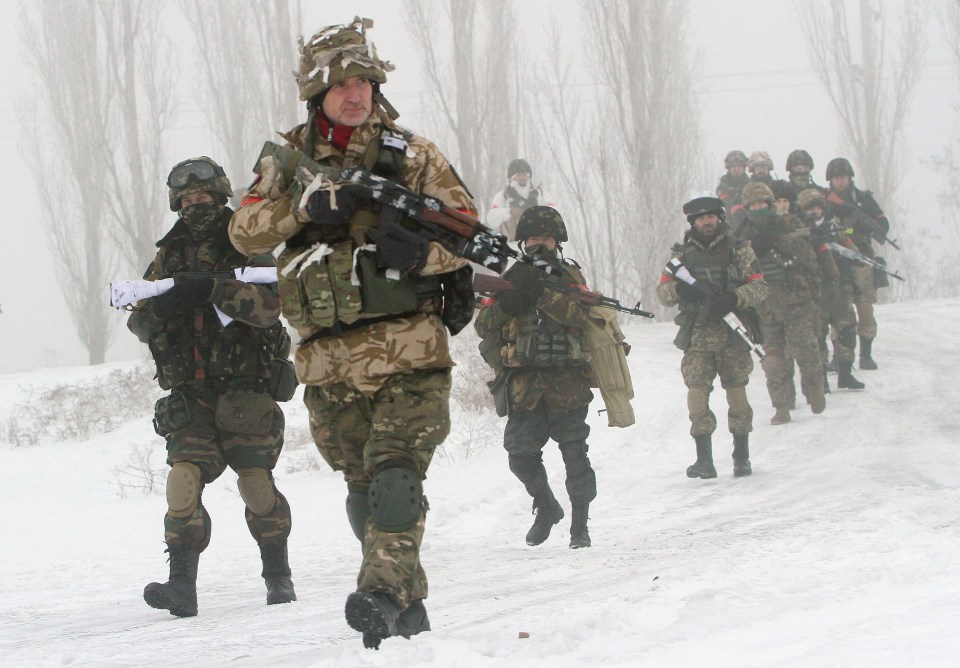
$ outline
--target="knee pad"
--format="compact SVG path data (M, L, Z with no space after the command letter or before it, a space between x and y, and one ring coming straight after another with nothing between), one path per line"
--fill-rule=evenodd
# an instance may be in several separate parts
M247 507L254 515L262 517L267 515L276 507L277 499L272 480L267 470L262 468L242 468L237 470L239 476L237 484L240 495Z
M419 474L411 469L403 468L391 468L381 471L374 476L368 495L370 511L376 525L380 530L392 533L407 531L415 526L423 510L423 489Z
M190 517L196 509L199 501L201 486L201 476L199 467L189 462L176 462L168 473L166 488L166 497L168 505L168 513L171 517L178 518Z

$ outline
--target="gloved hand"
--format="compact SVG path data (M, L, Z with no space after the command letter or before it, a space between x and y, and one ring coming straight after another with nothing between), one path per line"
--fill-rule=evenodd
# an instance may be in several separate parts
M732 311L738 305L738 298L735 292L731 291L716 295L706 301L706 307L707 310L706 317L708 321L719 320Z
M175 279L175 284L172 289L152 300L151 305L155 314L161 318L165 318L186 313L192 309L207 303L214 286L214 279L212 277L199 279Z
M315 223L339 226L345 225L354 215L356 208L356 201L348 187L341 186L332 193L326 189L317 190L310 195L307 201L306 208L311 220ZM331 199L335 201L336 207L334 209Z
M543 272L526 264L517 263L511 269L505 277L508 280L514 285L514 291L523 295L531 305L536 304L543 292L544 288L542 280Z
M425 265L429 248L429 243L425 238L392 222L384 228L371 228L368 232L369 237L373 240L377 248L377 259L379 266L406 272L419 272Z
M764 256L772 250L776 243L779 236L775 230L764 228L759 228L751 238L751 245L757 257Z
M676 292L679 299L685 302L692 302L701 301L706 298L702 293L691 285L681 280L676 280Z
M533 308L535 303L522 293L516 290L506 290L498 293L497 298L497 302L505 313L512 315L519 315Z

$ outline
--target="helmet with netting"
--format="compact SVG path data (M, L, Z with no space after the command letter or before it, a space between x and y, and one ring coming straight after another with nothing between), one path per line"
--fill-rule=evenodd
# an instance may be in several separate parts
M740 165L745 167L748 163L748 159L744 152L737 150L731 150L726 156L724 160L725 167L728 169L732 166Z
M816 188L809 188L800 192L797 197L797 203L800 209L804 211L818 205L821 209L826 208L826 202L822 192Z
M806 166L811 171L814 167L814 163L812 158L808 152L802 149L796 149L789 154L786 163L786 171L791 172L797 166Z
M167 184L169 191L169 204L172 211L179 211L181 207L181 199L186 196L201 192L208 192L220 205L225 205L230 197L234 196L231 185L222 167L206 155L182 161L172 168L167 179Z
M751 182L744 186L741 195L741 199L744 206L748 208L752 204L758 202L763 202L772 203L775 199L772 191L768 185L762 182Z
M554 208L546 206L534 206L526 209L521 215L517 224L514 241L524 241L531 237L551 236L558 242L566 242L568 238L564 222L558 211Z
M723 221L725 210L723 201L712 192L695 193L683 206L683 212L686 216L688 222L692 225L699 216L710 214L716 215Z
M768 152L762 151L756 151L751 154L747 163L747 167L750 172L754 172L759 168L765 168L768 172L772 172L774 168L772 160Z
M826 170L826 179L829 180L836 176L848 176L852 178L854 175L854 171L851 164L846 158L839 157L831 160L828 164Z
M299 43L300 60L298 70L294 74L301 100L308 101L325 92L333 85L351 77L361 77L375 83L381 84L387 81L386 73L395 69L392 64L379 58L374 44L366 38L366 30L373 27L373 20L356 16L350 25L334 25L325 27L305 42L301 36Z

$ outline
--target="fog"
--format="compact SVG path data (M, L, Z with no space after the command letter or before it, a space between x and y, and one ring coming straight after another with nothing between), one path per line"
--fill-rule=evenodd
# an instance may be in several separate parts
M723 170L723 157L730 149L769 151L781 176L788 152L805 147L815 159L814 179L823 184L823 171L830 158L848 153L827 95L814 74L791 0L713 2L690 0L688 44L696 75L695 86L703 139L703 157L708 167L700 189L712 190ZM0 191L3 203L0 242L4 251L0 271L0 349L0 374L87 362L86 352L78 341L62 293L71 286L58 284L45 235L41 201L50 200L65 211L73 202L59 200L56 163L40 189L22 156L27 147L18 106L31 98L33 82L26 60L18 15L35 10L29 0L0 0L5 21L0 24L0 52L6 65L0 109ZM939 17L944 3L934 1L927 31L927 50L906 130L907 155L902 166L905 177L894 205L881 191L875 195L891 216L892 234L905 246L920 241L900 233L901 220L922 221L936 231L942 216L937 200L947 183L926 161L939 154L956 131L957 76ZM382 90L401 114L399 123L436 140L456 164L452 141L436 131L418 56L414 51L401 15L402 3L385 0L355 2L337 12L327 3L304 2L302 32L309 36L323 25L348 22L355 13L375 19L370 35L381 55L398 66ZM157 67L175 67L178 113L166 147L168 167L184 157L206 154L216 159L220 151L197 103L197 90L217 83L201 81L196 75L194 41L177 3L163 4L164 23L156 29L165 31L177 46L177 63L157 62ZM597 86L577 26L578 3L569 0L548 3L516 0L525 55L522 67L532 73L545 71L544 29L551 14L561 17L569 52L582 64L571 83L578 94L600 102L618 92ZM123 327L114 336L107 358L114 362L143 356L147 353ZM563 210L564 194L551 181L552 165L533 165L535 171ZM250 174L229 174L236 189L249 181ZM678 239L684 223L680 217L662 223L676 228ZM894 16L901 3L884 1L884 6ZM164 202L142 204L166 208ZM652 291L643 295L650 304ZM87 166L96 174L97 164Z

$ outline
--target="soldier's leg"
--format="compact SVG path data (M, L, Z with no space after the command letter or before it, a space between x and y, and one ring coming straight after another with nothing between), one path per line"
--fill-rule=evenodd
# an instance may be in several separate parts
M776 410L775 414L771 420L772 424L781 424L790 420L790 412L792 403L795 399L795 391L792 373L788 372L787 361L786 340L783 320L775 316L768 310L763 311L763 325L765 357L761 363L766 379L766 386L773 406Z
M753 412L748 400L745 388L749 381L749 376L753 368L753 361L750 353L738 344L730 344L723 349L719 371L721 384L725 391L728 405L728 427L733 436L733 472L736 477L746 476L752 473L748 444L749 434L752 430Z
M681 364L681 371L688 390L687 395L688 413L691 424L690 432L695 441L697 460L685 470L688 477L705 479L716 478L716 473L712 457L712 434L716 428L716 417L709 407L709 395L713 388L712 383L717 374L718 364L718 353L687 350L684 354Z
M814 413L821 413L825 407L824 387L818 338L820 320L816 305L813 301L802 304L791 306L790 318L785 321L784 329L787 352L795 358L799 367L803 392Z
M571 501L579 499L589 502L596 498L596 477L587 454L589 447L586 441L591 429L586 421L589 406L585 406L549 417L549 435L558 443L563 459L566 472L566 488Z

